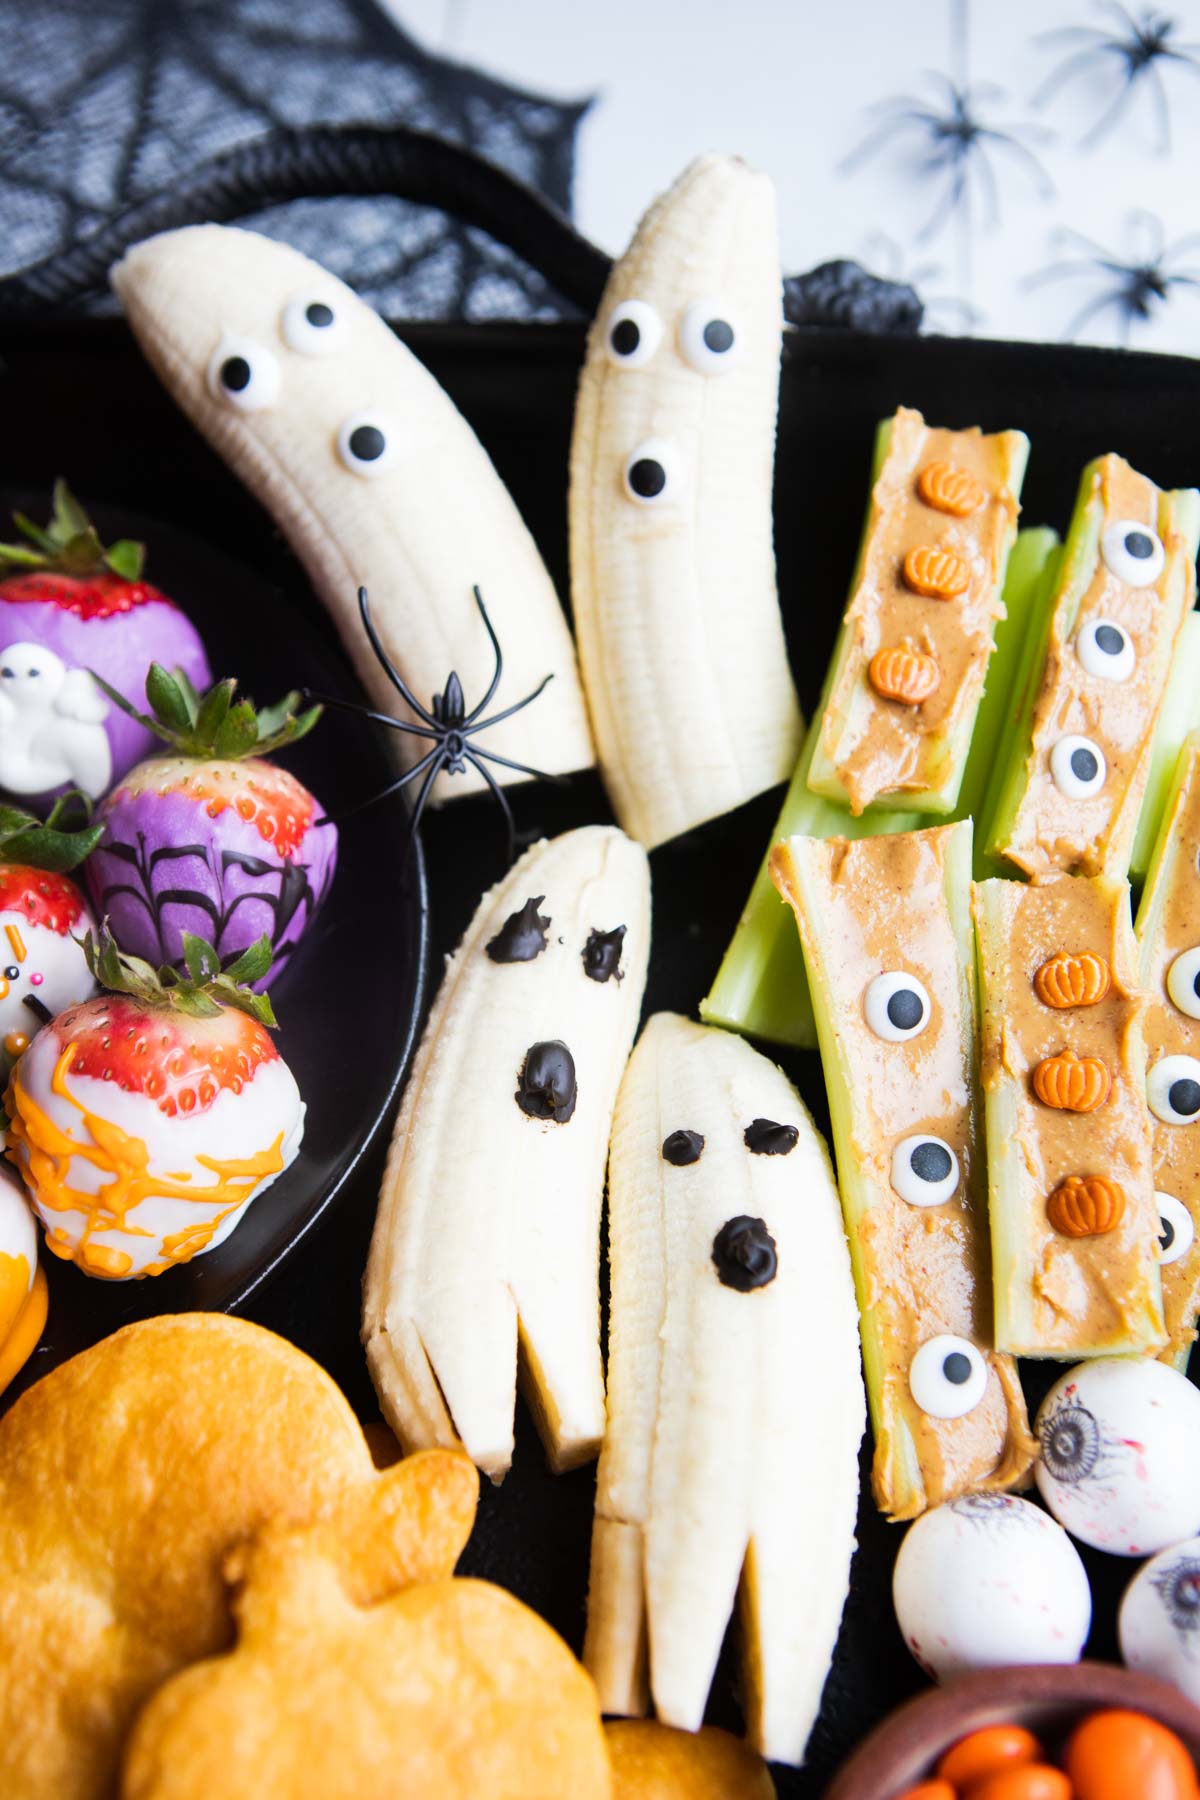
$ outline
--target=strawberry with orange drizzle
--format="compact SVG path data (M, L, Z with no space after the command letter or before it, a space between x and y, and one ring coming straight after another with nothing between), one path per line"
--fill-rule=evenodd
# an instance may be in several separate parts
M41 804L68 783L98 797L152 747L153 738L135 713L107 705L92 680L98 675L136 707L145 704L146 671L155 658L203 686L212 679L199 633L171 598L143 578L144 546L127 539L105 546L85 512L61 480L55 484L52 517L43 528L18 512L14 520L25 541L0 545L0 787Z
M284 966L327 893L336 863L337 832L306 787L265 755L304 736L318 720L319 706L297 714L298 695L289 693L277 706L260 710L236 696L236 683L228 678L199 695L184 675L153 664L145 683L154 714L142 720L171 752L139 763L105 799L98 815L104 836L89 865L89 886L98 915L106 917L121 948L151 961L183 965L183 937L190 932L211 941L225 965L265 933L273 949L268 981ZM106 688L120 706L128 704Z
M52 1253L103 1279L126 1279L155 1275L217 1246L237 1225L246 1207L293 1162L302 1140L305 1110L296 1082L269 1034L276 1021L268 995L253 991L271 962L272 946L265 935L223 971L215 947L195 935L183 935L185 973L125 955L104 929L84 939L88 967L107 992L62 1013L35 1039L14 1070L8 1089L9 1146Z

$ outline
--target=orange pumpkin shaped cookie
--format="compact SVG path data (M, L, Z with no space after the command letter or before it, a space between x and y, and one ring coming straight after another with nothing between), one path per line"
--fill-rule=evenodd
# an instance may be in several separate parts
M765 1761L747 1744L721 1729L705 1726L695 1733L676 1729L652 1720L619 1719L606 1723L605 1731L613 1773L612 1800L774 1800L775 1788Z
M224 1565L232 1549L269 1521L309 1527L337 1564L339 1578L355 1601L372 1602L409 1583L448 1576L470 1532L479 1480L467 1459L452 1451L427 1452L377 1474L360 1427L339 1389L313 1361L272 1333L230 1316L181 1314L133 1324L53 1371L20 1397L0 1423L0 1764L5 1800L106 1800L114 1791L122 1741L140 1705L174 1671L229 1644L232 1625Z

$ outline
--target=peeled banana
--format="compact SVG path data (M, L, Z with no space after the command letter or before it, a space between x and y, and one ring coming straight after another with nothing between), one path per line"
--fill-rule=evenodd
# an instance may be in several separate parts
M850 1261L829 1155L797 1093L779 1069L739 1038L667 1013L651 1018L629 1062L616 1107L609 1176L611 1291L607 1429L598 1474L585 1657L605 1713L644 1712L649 1688L660 1719L691 1731L699 1727L728 1619L740 1594L744 1709L750 1741L767 1758L798 1763L817 1713L847 1591L858 1501L858 1447L866 1419Z
M776 593L772 523L772 487L782 325L782 290L773 186L736 158L711 155L698 158L645 216L627 253L615 265L590 336L578 394L571 456L570 507L572 594L580 657L602 771L617 818L630 834L651 848L789 778L800 747L801 720L789 670Z
M534 706L487 731L480 746L551 774L592 766L594 755L570 634L548 573L530 534L480 442L443 389L373 310L326 270L283 243L249 232L208 224L161 234L130 250L111 274L114 287L143 349L174 398L277 520L332 615L373 701L391 711L397 697L362 633L356 596L365 585L384 649L424 705L457 670L470 708L482 698L493 674L493 652L471 590L479 585L504 653L504 676L494 704L498 711L527 695L549 673L556 677ZM441 775L430 793L434 803L485 785L471 768L453 780ZM399 758L411 765L424 749L419 739L396 737ZM497 781L521 779L517 772L496 768Z
M406 1449L463 1446L483 1472L499 1481L511 1464L519 1345L525 1391L554 1469L567 1469L595 1455L605 1428L598 1285L600 1214L612 1108L639 1016L650 944L650 884L646 853L614 827L590 826L534 846L485 897L445 973L409 1078L388 1158L365 1281L363 1335L382 1410Z

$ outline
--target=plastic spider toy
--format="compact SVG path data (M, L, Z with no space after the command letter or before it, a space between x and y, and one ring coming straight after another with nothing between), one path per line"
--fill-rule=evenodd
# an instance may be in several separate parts
M1121 343L1128 344L1135 322L1149 321L1178 288L1200 288L1200 266L1180 266L1177 259L1200 246L1200 233L1191 233L1170 245L1164 244L1162 222L1149 212L1139 211L1129 217L1130 258L1126 261L1076 231L1064 228L1055 234L1058 244L1078 246L1088 254L1053 264L1027 279L1029 288L1055 280L1084 277L1105 282L1104 290L1092 297L1069 323L1062 337L1071 342L1091 320L1112 309L1117 315Z
M1200 75L1200 43L1178 42L1179 21L1147 9L1136 17L1118 0L1103 0L1101 10L1116 20L1120 29L1111 31L1085 26L1066 27L1038 35L1038 43L1080 44L1049 74L1031 101L1039 108L1077 77L1112 70L1119 84L1114 98L1081 141L1081 147L1093 147L1112 129L1138 91L1146 91L1152 96L1158 128L1160 153L1165 154L1170 150L1170 114L1162 70L1169 64Z
M938 102L909 95L892 96L867 109L880 121L838 167L843 174L852 172L880 151L893 148L902 132L918 137L923 150L919 171L931 180L942 177L942 189L932 214L917 235L918 242L927 239L952 215L966 209L973 185L978 187L986 210L985 223L994 225L999 215L998 180L991 158L994 152L1002 152L1020 163L1043 197L1049 197L1054 189L1040 161L1021 139L1046 135L1033 126L1014 126L1005 131L986 123L979 108L1003 97L1003 91L991 84L968 87L938 73L927 78L938 94Z
M390 681L421 722L416 724L334 696L311 696L323 704L361 716L405 734L432 741L432 748L399 778L353 811L375 805L424 775L410 815L408 845L409 851L435 779L440 774L465 774L469 765L482 777L503 811L507 829L507 861L512 862L516 840L515 821L505 793L486 766L488 762L562 786L566 777L549 774L496 753L475 741L480 733L515 715L536 700L553 678L552 673L522 699L488 717L482 716L497 692L503 673L502 650L477 585L472 592L495 656L495 670L484 697L468 712L459 676L452 670L442 692L433 696L431 711L421 704L392 663L373 623L366 587L358 588L358 602L363 624L373 652Z

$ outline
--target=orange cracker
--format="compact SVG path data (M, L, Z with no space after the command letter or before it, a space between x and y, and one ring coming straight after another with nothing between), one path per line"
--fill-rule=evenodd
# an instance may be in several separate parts
M694 1734L648 1720L613 1720L604 1726L613 1770L612 1800L774 1800L775 1787L765 1761L743 1741L720 1729L705 1726Z

